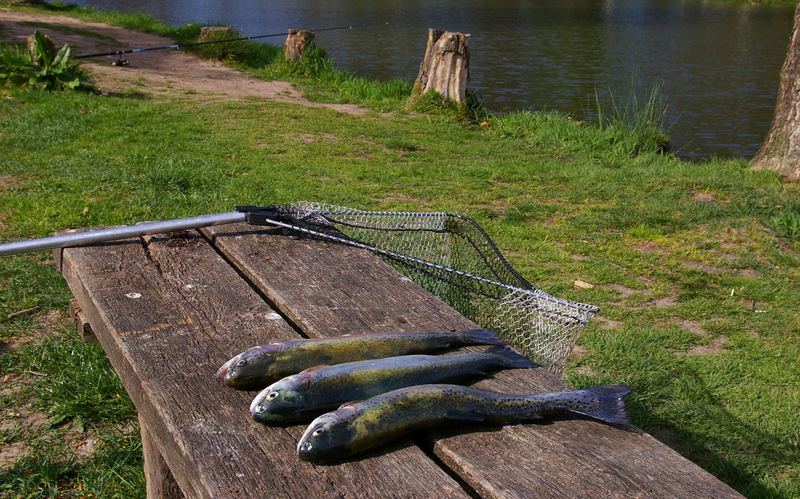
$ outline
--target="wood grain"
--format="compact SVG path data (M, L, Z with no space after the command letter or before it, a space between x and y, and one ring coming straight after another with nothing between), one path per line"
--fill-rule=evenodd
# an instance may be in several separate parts
M92 247L64 249L60 260L64 276L136 406L144 426L148 429L183 493L189 497L383 497L387 491L398 497L448 496L464 497L464 489L416 447L407 445L396 452L375 455L364 461L338 467L333 471L298 461L295 446L303 427L268 428L251 421L247 407L255 392L239 392L219 384L212 376L226 359L252 346L270 341L294 339L300 337L197 232L179 236L150 238L145 244L139 239Z
M142 447L144 462L144 472L146 480L146 495L148 499L180 499L184 497L169 468L162 456L158 444L141 419L140 418L139 423L141 431Z
M740 497L733 489L649 435L629 432L595 422L582 420L559 420L549 424L508 426L499 429L430 433L426 436L433 444L433 452L472 488L486 497ZM281 311L311 336L328 336L349 333L465 328L474 325L447 305L412 283L378 258L367 252L314 240L279 235L279 230L257 229L243 225L202 229L217 247L248 276ZM543 369L505 371L475 386L505 392L530 393L570 389L563 381Z

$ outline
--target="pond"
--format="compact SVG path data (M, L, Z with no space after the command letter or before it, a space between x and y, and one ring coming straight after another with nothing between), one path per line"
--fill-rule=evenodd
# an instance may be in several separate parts
M190 22L231 24L247 35L283 32L288 28L320 28L352 24L354 29L319 33L317 42L328 52L337 67L375 79L415 79L429 26L471 34L470 88L479 92L487 108L498 113L521 109L562 111L582 120L593 117L597 95L606 102L612 94L620 109L633 93L645 94L661 81L667 105L666 119L674 153L686 158L753 156L769 127L776 96L779 75L792 26L792 7L755 6L748 3L678 0L274 0L239 0L231 3L214 0L129 0L123 3L110 0L78 0L79 4L105 9L143 11L174 25Z

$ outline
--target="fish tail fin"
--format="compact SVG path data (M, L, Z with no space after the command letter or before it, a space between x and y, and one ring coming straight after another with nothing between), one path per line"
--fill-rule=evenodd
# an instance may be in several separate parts
M488 329L471 329L462 332L463 337L465 344L490 345L495 345L502 346L506 344L500 339L499 339L496 332Z
M486 351L486 353L490 353L500 357L498 364L505 368L514 368L523 369L539 367L538 365L523 355L518 353L509 347L494 346Z
M579 414L617 426L632 428L624 403L624 397L630 393L630 388L625 385L602 385L560 394L559 399L564 402L563 409L573 413Z

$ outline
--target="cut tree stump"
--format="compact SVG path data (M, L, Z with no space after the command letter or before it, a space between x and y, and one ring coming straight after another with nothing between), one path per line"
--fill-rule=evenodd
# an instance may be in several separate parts
M299 61L305 51L314 41L315 36L313 32L307 30L289 29L285 44L284 56L286 61L294 63Z
M428 32L428 36L425 53L414 87L413 96L421 95L431 91L436 91L447 99L460 103L466 100L466 86L469 74L469 51L468 42L471 35L454 32L449 32L431 28Z

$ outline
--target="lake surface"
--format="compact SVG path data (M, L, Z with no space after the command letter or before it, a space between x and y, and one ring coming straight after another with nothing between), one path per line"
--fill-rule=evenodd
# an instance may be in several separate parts
M776 97L778 78L792 26L792 8L680 0L194 0L129 0L123 3L109 0L77 0L79 4L105 9L143 11L174 25L191 22L231 24L247 35L284 32L287 28L320 28L343 25L363 26L349 30L318 33L318 44L327 50L337 67L375 79L415 79L429 26L471 34L470 88L479 91L487 108L500 113L518 109L558 110L582 119L592 116L596 91L624 103L634 86L644 93L657 81L662 81L666 98L668 129L674 151L682 157L733 156L752 157L769 128Z

